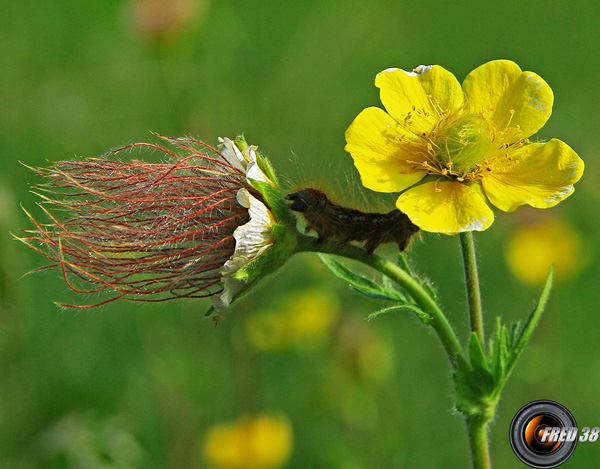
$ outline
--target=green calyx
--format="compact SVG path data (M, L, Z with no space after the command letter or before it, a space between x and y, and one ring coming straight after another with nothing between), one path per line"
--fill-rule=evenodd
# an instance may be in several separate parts
M257 153L257 163L270 182L249 179L252 186L258 193L261 200L269 210L274 220L270 226L269 237L272 242L259 256L247 262L234 272L225 274L224 279L225 290L230 289L235 293L231 302L235 301L250 291L252 287L262 279L282 266L296 250L296 217L290 210L283 194L276 184L273 170L267 159ZM235 143L241 151L249 147L241 137L237 137ZM211 308L207 314L213 313Z

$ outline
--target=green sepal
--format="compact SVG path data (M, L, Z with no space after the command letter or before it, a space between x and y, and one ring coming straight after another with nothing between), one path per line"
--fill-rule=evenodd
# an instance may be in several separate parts
M261 255L257 258L249 262L232 275L233 279L244 282L249 285L259 278L273 272L283 265L291 255L293 251L293 245L291 249L283 243L278 241L272 245Z
M281 268L294 252L295 246L295 232L282 225L274 225L272 228L275 241L266 251L257 258L252 260L242 267L231 276L236 281L243 283L243 289L238 292L231 301L230 305L247 294L258 281ZM209 310L206 314L211 314Z
M236 301L250 291L252 287L262 278L279 269L295 251L297 230L295 216L289 209L282 193L270 184L262 181L249 179L253 187L259 192L267 206L277 221L271 228L271 232L273 239L273 244L266 249L259 257L250 261L233 274L230 278L243 284L243 288L234 296L231 303ZM205 314L211 314L210 310Z
M431 320L431 316L423 311L418 307L414 305L410 304L404 304L400 305L396 305L384 308L370 314L367 318L368 322L374 319L380 315L398 311L398 312L405 311L410 311L416 314L419 319L422 323L427 325Z
M394 301L400 301L407 303L406 297L400 292L396 290L389 289L379 284L368 278L353 271L337 260L331 255L319 253L318 256L326 267L337 277L351 285L352 288L368 296L373 297L387 299Z
M234 138L234 142L237 147L240 151L243 151L249 147L249 145L242 134L239 135Z
M261 195L264 201L275 217L277 221L277 223L285 225L295 231L296 223L296 218L288 206L288 202L285 200L284 195L281 191L269 183L253 179L249 179L252 185Z
M275 187L280 188L279 183L275 172L268 159L262 155L259 151L256 151L257 163L259 167L269 180L271 180L275 186Z

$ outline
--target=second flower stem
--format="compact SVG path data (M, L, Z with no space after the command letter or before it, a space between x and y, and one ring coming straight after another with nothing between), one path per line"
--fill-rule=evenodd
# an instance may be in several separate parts
M475 248L472 232L462 232L460 236L463 258L467 294L471 331L476 334L483 349L484 347L484 336L482 316L481 298L477 268Z

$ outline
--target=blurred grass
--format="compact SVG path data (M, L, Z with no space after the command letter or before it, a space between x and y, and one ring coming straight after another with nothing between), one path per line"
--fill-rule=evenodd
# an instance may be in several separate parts
M36 166L77 155L98 155L127 142L152 139L150 131L172 136L193 135L214 143L218 137L242 132L268 154L293 187L308 183L334 186L339 201L383 206L392 199L360 193L350 157L343 150L345 128L362 108L379 104L373 76L384 68L438 63L453 71L460 80L474 67L494 58L508 58L541 75L555 91L554 115L540 133L541 138L557 137L569 143L587 162L586 174L572 197L551 212L577 227L587 247L588 267L579 276L558 284L538 331L508 384L490 435L494 467L517 467L507 440L509 422L520 406L538 398L557 399L574 413L581 427L600 425L600 409L596 397L600 380L597 307L600 272L597 266L597 240L599 236L597 141L600 52L597 48L600 5L593 1L463 2L406 1L194 2L189 15L155 30L135 22L142 4L123 1L89 2L47 0L38 2L0 2L0 19L0 257L0 467L76 467L82 456L72 448L48 450L48 435L64 421L99 438L89 448L106 467L202 467L198 443L209 426L254 409L280 410L291 418L296 444L289 467L467 467L468 451L461 418L449 414L451 381L440 345L411 317L387 315L367 324L362 320L376 307L331 278L308 256L293 260L256 294L227 313L216 329L202 315L206 304L187 300L154 305L115 303L100 310L60 310L51 301L75 298L56 274L20 275L43 264L43 259L11 239L7 232L29 227L19 202L39 216L26 184L36 177L17 161ZM261 353L251 349L244 337L242 322L256 311L277 305L287 293L316 287L339 294L343 312L326 345L311 350ZM500 214L492 229L477 236L487 324L500 314L509 321L524 317L537 294L510 276L501 247L512 231L540 213L522 208L515 215ZM453 322L465 324L458 239L425 234L409 251L416 270L433 279ZM393 347L393 372L378 379L359 374L352 359L362 339ZM134 457L122 459L100 437L102 428L118 428ZM565 467L588 467L600 463L600 453L594 445L581 445Z

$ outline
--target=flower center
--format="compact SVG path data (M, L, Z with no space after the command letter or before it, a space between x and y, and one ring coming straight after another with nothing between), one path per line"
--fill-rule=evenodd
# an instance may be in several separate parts
M485 155L489 153L493 139L488 122L480 115L469 114L458 119L446 129L442 129L437 135L432 135L429 139L435 153L435 158L442 167L447 167L450 171L464 175L472 171L483 162Z
M521 131L519 126L510 127L514 110L507 124L502 130L486 119L484 114L467 114L459 112L451 113L447 111L441 113L433 129L428 133L421 134L422 141L425 145L411 155L417 156L418 162L408 158L406 162L413 165L414 169L425 169L429 174L436 175L461 182L473 182L492 171L491 163L499 159L506 159L506 162L517 164L510 155L514 149L528 143L527 139L518 138Z

